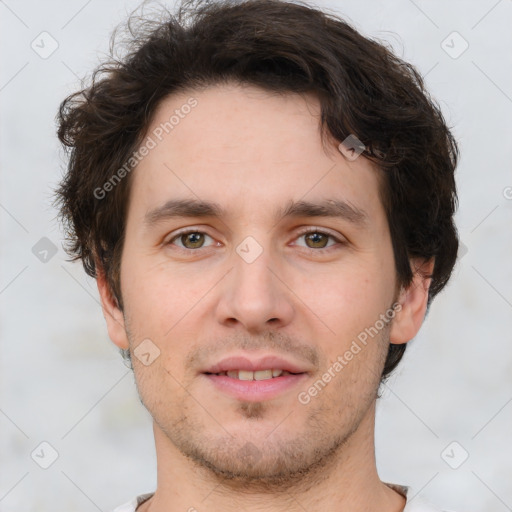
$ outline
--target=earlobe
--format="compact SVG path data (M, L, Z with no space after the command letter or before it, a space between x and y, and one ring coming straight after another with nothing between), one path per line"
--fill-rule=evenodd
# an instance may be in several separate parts
M402 344L412 340L419 330L424 320L428 299L428 293L431 281L431 278L425 276L431 275L434 267L434 258L427 260L415 259L411 261L414 274L413 280L407 288L401 290L398 300L400 307L393 320L390 332L390 343L395 344Z
M101 301L102 309L107 325L109 336L113 343L120 348L125 349L129 349L129 341L126 333L124 315L117 303L117 301L113 296L109 287L104 273L100 266L95 266L98 270L96 280Z

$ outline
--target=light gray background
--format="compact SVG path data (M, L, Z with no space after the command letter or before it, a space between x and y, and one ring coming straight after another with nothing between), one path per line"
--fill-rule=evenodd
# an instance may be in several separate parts
M0 381L0 511L107 511L139 494L155 489L156 465L150 417L138 400L132 375L108 338L94 281L87 279L80 263L68 264L61 245L63 237L49 200L63 169L63 156L56 139L54 118L60 101L79 86L78 78L90 72L107 49L111 31L139 1L55 0L43 2L0 0L0 37L2 57L0 80L1 124L1 166ZM389 41L399 55L413 63L425 77L430 93L439 101L446 118L460 144L462 157L457 172L460 205L456 220L466 253L459 259L451 283L435 301L418 337L412 342L397 374L391 379L378 408L376 442L379 472L383 480L412 486L411 493L458 512L512 510L512 353L511 349L512 309L511 237L512 215L512 0L452 1L395 0L386 2L349 0L317 3L340 12L366 35ZM31 47L32 40L42 48L40 32L47 31L58 43L58 49L44 60ZM49 238L59 251L44 264L31 249L43 237ZM30 457L34 449L42 462L51 452L39 443L48 441L60 455L54 464L44 470ZM456 58L464 43L453 31L458 32L470 47Z

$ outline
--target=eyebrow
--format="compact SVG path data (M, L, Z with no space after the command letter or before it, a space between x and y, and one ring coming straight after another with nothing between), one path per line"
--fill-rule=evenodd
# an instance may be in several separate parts
M284 208L280 207L275 210L273 217L275 224L286 218L309 217L321 217L340 218L361 228L367 227L369 223L369 217L367 212L342 199L326 199L319 202L312 202L300 200L296 201L291 200ZM144 224L148 229L155 225L172 218L190 217L197 218L224 218L228 215L225 209L215 202L196 199L171 199L162 205L148 211L144 218Z

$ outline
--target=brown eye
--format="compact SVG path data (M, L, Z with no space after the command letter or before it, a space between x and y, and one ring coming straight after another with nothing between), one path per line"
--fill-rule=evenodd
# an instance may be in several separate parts
M299 234L297 240L304 239L305 242L293 244L299 246L311 253L316 253L319 255L330 252L332 250L341 249L346 243L344 239L341 239L329 232L316 228L309 228L309 229Z
M169 239L168 245L176 245L178 248L186 250L200 249L207 246L204 245L206 238L211 238L210 236L202 232L198 231L189 231L180 233L174 237L170 241Z
M307 247L314 248L325 248L328 242L328 240L332 236L319 232L311 232L304 235L306 241L312 243Z
M183 244L187 248L192 248L192 249L201 247L204 242L204 234L197 232L182 234L180 238Z

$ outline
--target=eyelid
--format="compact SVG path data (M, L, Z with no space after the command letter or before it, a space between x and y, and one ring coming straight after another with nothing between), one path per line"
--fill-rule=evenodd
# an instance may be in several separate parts
M173 233L168 240L164 240L163 245L171 245L173 241L181 236L192 233L200 233L210 237L210 238L214 239L214 237L206 232L203 228L197 227L192 226L192 227L183 228ZM205 248L193 249L185 249L178 246L177 248L187 252L198 251Z
M319 248L301 247L306 250L321 253L326 253L340 245L345 245L349 242L341 236L333 233L333 232L326 228L315 226L309 226L298 233L294 238L294 240L302 236L306 235L310 233L320 233L318 234L326 235L338 243L324 248Z
M341 245L348 243L343 237L340 239L339 235L332 232L326 228L315 226L308 226L301 230L294 236L293 240L310 233L317 233L326 235ZM171 245L175 240L181 236L192 233L201 233L213 239L215 238L208 234L203 228L191 226L174 232L168 241L164 242L164 245ZM327 252L331 249L336 247L336 244L323 248L317 248L301 247L308 251L312 251L318 253ZM197 249L188 249L176 246L179 250L187 252L198 252L212 246L205 247L201 247Z
M317 226L308 226L302 230L298 233L298 237L299 236L310 233L319 233L328 235L336 239L341 242L342 240L339 239L339 234L335 233L327 228L325 228Z

